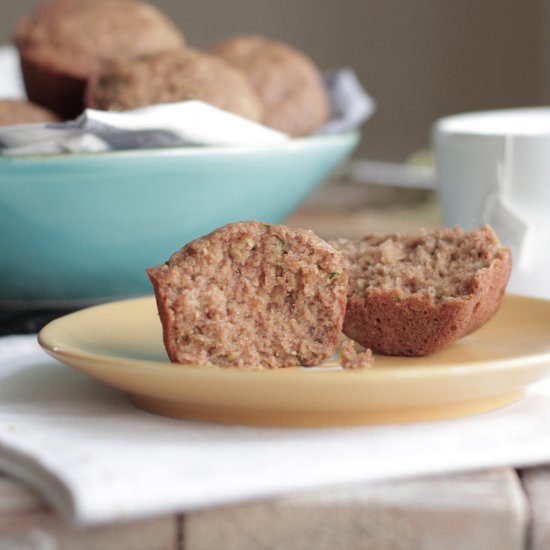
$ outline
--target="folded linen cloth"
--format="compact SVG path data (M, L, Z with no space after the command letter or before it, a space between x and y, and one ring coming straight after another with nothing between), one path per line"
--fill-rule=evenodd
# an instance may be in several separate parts
M154 105L124 112L109 112L87 109L76 120L53 124L30 124L0 127L0 153L7 155L45 155L65 153L96 153L105 151L163 147L249 145L257 146L279 144L289 140L288 135L197 100L191 100L175 103ZM362 87L353 71L348 68L325 72L324 79L330 99L332 114L331 119L316 133L320 135L340 133L356 129L370 117L375 108L375 103Z
M135 409L122 393L107 387L55 361L39 348L34 336L0 337L0 469L27 482L39 490L61 515L78 524L88 525L149 516L278 495L290 491L327 487L340 483L375 481L503 466L526 466L550 461L550 386L549 382L536 384L522 401L494 412L453 420L398 425L321 429L282 429L219 425L160 417Z

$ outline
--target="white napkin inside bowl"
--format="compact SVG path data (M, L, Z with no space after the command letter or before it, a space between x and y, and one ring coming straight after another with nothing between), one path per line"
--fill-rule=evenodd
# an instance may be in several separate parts
M453 420L398 425L321 429L284 429L229 426L173 419L152 415L134 408L122 393L107 387L55 361L39 349L34 336L0 338L0 469L24 480L39 490L64 517L80 524L94 524L149 516L278 495L289 491L327 487L340 483L375 481L505 466L526 466L550 461L550 386L549 382L536 384L522 401L494 412Z
M71 152L97 152L116 150L197 145L268 145L281 143L290 139L287 135L197 100L151 106L121 113L117 113L87 109L76 120L63 123L22 125L0 128L0 149L5 155L38 155Z

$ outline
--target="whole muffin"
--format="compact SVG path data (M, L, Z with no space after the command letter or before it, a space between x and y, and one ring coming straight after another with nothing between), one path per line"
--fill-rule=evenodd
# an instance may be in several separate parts
M14 40L20 54L23 76L27 94L30 100L54 111L64 118L71 118L79 115L83 108L83 96L88 78L114 60L127 59L185 46L185 41L181 33L168 18L148 3L137 0L49 0L39 5L31 12L20 20L16 28Z
M48 110L24 100L6 99L0 101L0 126L47 122L58 122L60 119L56 114Z
M154 287L167 352L172 362L202 366L234 366L242 368L274 368L317 365L333 354L338 344L345 308L347 281L342 254L311 232L252 221L229 224L186 245L164 264L146 270Z
M190 99L197 99L258 122L262 115L262 109L259 99L246 78L242 73L221 59L213 55L189 49L162 52L158 54L116 64L107 71L90 81L86 94L86 103L88 107L104 110L123 111L153 104L174 102Z
M477 231L465 232L459 227L422 232L418 235L368 235L358 241L342 240L331 243L343 252L349 274L348 299L343 331L349 338L376 352L393 355L418 356L433 353L481 327L499 310L512 269L512 259L510 249L502 247L491 227L486 226Z
M314 63L305 54L286 44L259 36L239 36L214 46L211 51L226 60L245 73L250 80L264 107L263 124L297 137L309 135L314 132L330 118L329 100L319 72Z

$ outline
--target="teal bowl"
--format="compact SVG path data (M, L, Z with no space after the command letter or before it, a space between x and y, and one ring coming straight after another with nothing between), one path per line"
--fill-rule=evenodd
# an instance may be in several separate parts
M47 157L0 157L0 305L42 307L79 305L151 293L151 287L145 273L147 267L161 263L187 242L228 222L251 219L280 223L353 151L360 139L357 131L345 134L297 139L277 145L250 147L203 147L144 150L95 154L72 154Z

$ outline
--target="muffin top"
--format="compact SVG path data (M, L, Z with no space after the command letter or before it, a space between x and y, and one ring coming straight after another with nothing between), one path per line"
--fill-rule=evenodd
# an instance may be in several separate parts
M49 0L39 5L31 12L20 20L15 30L15 43L20 50L32 49L34 53L55 64L71 64L85 72L96 70L111 59L125 59L175 48L182 48L185 44L184 37L171 21L154 7L139 0Z
M330 113L328 97L317 68L311 59L295 48L282 42L271 40L261 36L251 35L249 36L238 36L216 45L211 50L246 74L264 106L264 124L294 136L304 136L312 133L329 119Z
M175 102L190 99L197 99L258 122L263 114L261 104L249 81L243 74L222 59L207 53L189 49L168 51L134 60L118 63L89 83L86 95L87 106L98 109L116 111L123 111L153 104Z

